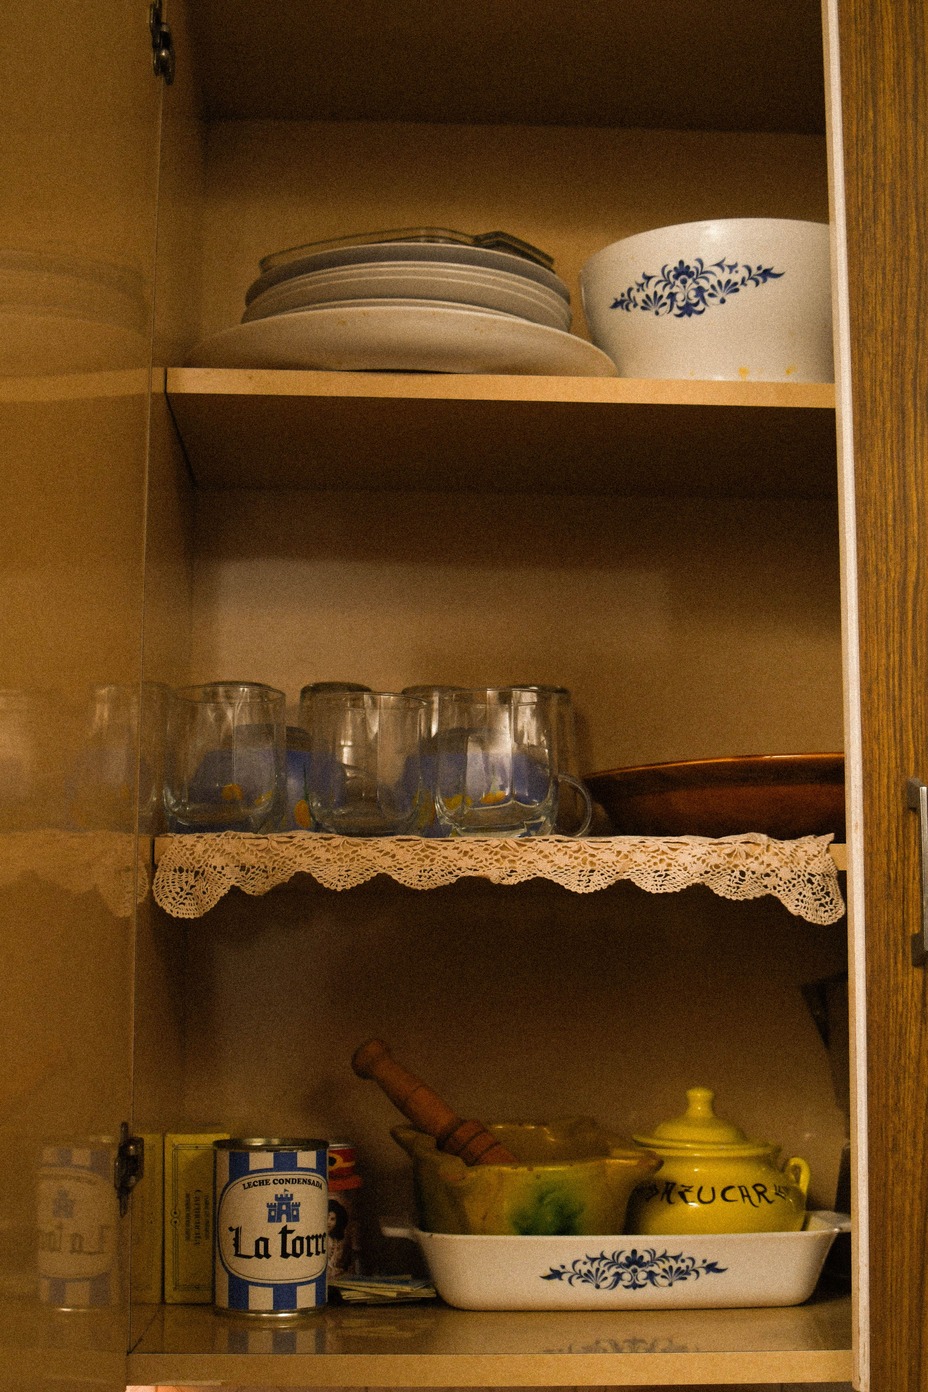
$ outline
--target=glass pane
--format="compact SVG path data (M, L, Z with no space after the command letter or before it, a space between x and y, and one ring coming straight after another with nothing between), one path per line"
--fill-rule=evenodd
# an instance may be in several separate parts
M162 85L152 75L147 6L136 0L101 0L86 8L13 0L5 7L0 100L0 528L0 1081L0 1377L20 1389L122 1388L125 1384L127 1227L119 1215L112 1178L115 1143L131 1104L131 962L136 899L138 739L144 482L148 421L158 122Z

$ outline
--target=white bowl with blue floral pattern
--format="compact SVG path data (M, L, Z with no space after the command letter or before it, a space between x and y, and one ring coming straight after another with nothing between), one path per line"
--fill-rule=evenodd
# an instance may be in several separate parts
M495 1236L427 1233L409 1225L381 1222L384 1236L408 1238L418 1244L438 1295L453 1307L476 1310L631 1310L794 1306L808 1299L818 1282L826 1257L838 1233L850 1230L850 1220L842 1214L819 1211L808 1213L803 1231L676 1236Z
M823 382L834 380L829 224L789 219L734 218L674 225L628 236L594 253L582 267L580 279L583 306L593 343L611 357L621 376L640 378Z

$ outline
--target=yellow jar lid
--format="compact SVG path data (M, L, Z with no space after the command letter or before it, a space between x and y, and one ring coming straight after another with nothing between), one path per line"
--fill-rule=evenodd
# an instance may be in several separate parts
M744 1147L753 1147L759 1143L751 1142L740 1128L716 1115L714 1111L714 1091L704 1087L694 1087L687 1090L687 1111L683 1114L659 1124L650 1137L636 1135L634 1139L638 1144L658 1149L664 1146L684 1146L696 1149L737 1149L740 1153Z

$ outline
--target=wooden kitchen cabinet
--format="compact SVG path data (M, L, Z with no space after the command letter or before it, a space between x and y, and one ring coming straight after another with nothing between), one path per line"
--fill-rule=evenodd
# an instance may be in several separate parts
M240 1331L206 1307L147 1305L121 1287L105 1308L77 1313L41 1305L24 1204L5 1199L2 1340L17 1387L191 1383L345 1386L844 1384L899 1390L923 1386L922 974L907 958L918 906L915 820L905 806L905 780L924 759L921 445L920 252L914 237L926 171L915 102L925 49L916 6L846 0L818 5L672 4L660 19L626 3L414 5L388 17L372 8L170 2L177 77L169 87L153 76L146 5L100 0L74 51L22 0L11 45L27 99L16 104L7 241L33 255L64 251L133 270L141 312L134 337L107 338L88 309L72 349L47 324L32 357L10 367L0 408L17 545L7 556L3 687L51 693L60 721L39 726L38 753L65 768L82 752L81 692L90 685L248 677L285 688L336 676L391 690L416 681L560 681L575 692L584 771L661 759L845 747L849 764L848 925L810 926L769 900L730 904L699 889L658 897L622 884L584 897L540 881L509 888L467 881L425 894L380 879L342 894L299 880L260 899L231 895L200 921L171 919L150 898L151 844L128 823L78 824L66 778L45 824L8 814L12 872L0 876L4 969L17 998L0 1137L21 1200L43 1142L175 1129L339 1132L357 1141L364 1159L372 1260L411 1261L378 1236L375 1218L410 1200L389 1106L347 1066L355 1043L382 1032L462 1108L492 1116L588 1111L631 1132L672 1113L693 1082L713 1084L725 1113L811 1159L817 1206L833 1206L845 1138L852 1132L857 1230L853 1296L828 1288L797 1309L607 1315L482 1315L440 1308L336 1309L297 1332ZM502 227L550 251L573 293L576 331L584 335L578 269L595 249L633 230L720 215L833 218L838 386L210 370L185 365L198 340L237 321L260 256L288 245L390 226ZM807 1005L809 987L851 969L853 1046L829 1053ZM93 874L73 863L93 835ZM61 141L70 124L82 164Z

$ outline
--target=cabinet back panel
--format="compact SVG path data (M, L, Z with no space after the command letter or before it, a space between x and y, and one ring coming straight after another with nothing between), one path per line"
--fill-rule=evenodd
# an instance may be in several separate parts
M285 690L295 707L301 685L322 679L357 680L386 691L421 682L483 685L530 681L566 685L573 691L580 723L581 767L586 771L652 761L752 753L830 750L842 745L840 641L836 518L828 502L798 502L517 497L505 499L432 494L201 492L197 493L191 679L262 679Z
M846 1088L834 1089L828 1055L801 993L802 985L844 970L844 924L822 929L796 919L772 900L733 905L700 890L666 896L650 896L627 886L579 897L543 884L504 889L473 881L426 894L379 882L339 895L302 880L265 899L256 918L254 901L234 894L188 931L185 1112L190 1124L213 1122L252 1134L321 1134L352 1139L360 1147L373 1216L409 1209L408 1163L388 1133L401 1117L374 1084L354 1077L350 1054L365 1039L377 1035L464 1115L494 1120L589 1114L627 1135L683 1111L685 1088L699 1083L716 1089L718 1110L748 1131L810 1161L815 1203L833 1207L838 1163L847 1130Z
M385 22L377 0L355 0L351 6L277 2L273 24L256 25L249 0L198 0L191 14L204 105L211 114L235 117L262 115L490 122L536 120L546 123L821 131L825 125L821 86L821 23L816 0L766 0L762 44L757 41L756 12L748 0L664 0L658 25L647 7L624 4L618 14L612 0L534 0L531 5L501 6L493 0L408 1ZM689 61L680 61L677 45L682 34L690 39Z
M575 333L586 336L577 280L581 265L594 252L617 239L645 229L707 218L753 216L828 220L824 141L818 136L501 126L422 126L404 123L231 121L207 127L201 338L239 322L248 285L258 276L258 259L287 246L392 228L439 225L474 233L502 228L549 252L572 295Z

